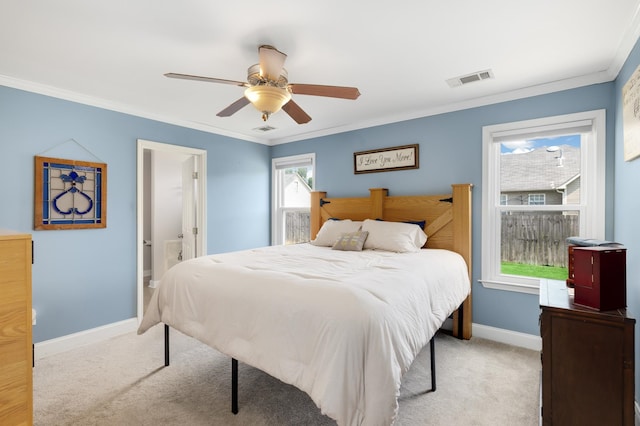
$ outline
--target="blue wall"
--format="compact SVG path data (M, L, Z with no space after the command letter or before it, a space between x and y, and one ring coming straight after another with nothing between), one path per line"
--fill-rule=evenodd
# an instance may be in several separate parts
M368 188L387 187L392 195L449 192L451 183L473 183L473 320L476 323L531 334L538 336L539 296L500 290L487 289L479 284L481 257L482 139L482 127L488 125L605 108L607 112L607 236L612 239L613 233L614 107L614 83L607 83L497 104L324 137L274 146L272 156L277 157L310 152L316 152L316 189L328 192L329 196L368 196ZM353 152L414 143L420 143L420 169L413 170L353 175Z
M31 233L35 244L35 263L33 267L33 305L38 311L38 321L34 329L34 343L136 317L136 139L143 139L207 150L208 230L207 241L209 253L215 253L270 244L270 150L267 146L216 135L27 92L0 86L0 227ZM34 155L104 162L108 164L107 229L50 231L33 231Z
M627 299L629 315L639 320L640 316L640 222L638 215L640 208L640 190L638 184L640 180L640 158L628 162L624 162L624 147L622 101L622 89L624 85L640 63L640 45L637 43L618 76L615 82L616 114L615 133L616 137L615 166L615 194L614 235L616 240L624 243L627 248ZM636 401L640 395L640 327L637 323L635 330L635 359L636 385L635 389Z
M136 138L204 149L208 150L208 251L214 253L269 244L270 158L310 152L316 152L316 187L334 196L367 195L370 187L388 187L392 195L449 192L451 183L474 183L473 247L474 323L538 335L538 298L534 295L487 289L479 284L481 256L482 126L596 109L607 109L607 236L628 243L625 228L638 232L631 215L619 211L638 200L630 194L632 181L636 181L640 161L614 166L620 159L619 120L615 113L619 103L620 83L616 81L571 90L270 147L198 131L0 86L0 227L32 233L33 201L33 156L38 154L56 156L55 148L72 138L80 144L70 155L79 160L89 152L109 166L108 228L101 230L33 231L36 248L33 301L38 313L38 325L33 329L36 342L134 317L136 313L135 257L136 177ZM353 152L412 143L420 143L420 168L416 170L353 175ZM640 310L639 290L630 289L630 309ZM638 61L635 51L623 73L630 74ZM614 169L616 173L616 232L614 236ZM629 282L637 281L638 271L630 267Z

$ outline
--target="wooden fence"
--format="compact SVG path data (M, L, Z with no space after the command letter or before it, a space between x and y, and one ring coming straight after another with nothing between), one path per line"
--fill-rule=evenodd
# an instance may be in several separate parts
M310 239L310 212L285 212L285 244L295 244L303 242L308 242Z
M502 215L501 232L501 257L502 261L526 264L567 267L567 252L566 237L579 235L579 217L575 215L551 214L544 213L536 214L523 214L514 213Z
M579 235L579 217L575 215L549 214L525 214L513 213L502 215L501 234L501 260L509 262L526 264L567 267L567 252L566 237ZM309 212L287 212L285 223L285 244L293 244L309 241L310 217Z

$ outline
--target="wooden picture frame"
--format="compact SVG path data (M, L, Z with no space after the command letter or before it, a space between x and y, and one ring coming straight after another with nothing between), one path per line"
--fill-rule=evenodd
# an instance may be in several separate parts
M34 230L41 230L82 229L91 228L106 228L107 220L106 214L107 202L107 164L101 163L35 156L34 203Z
M623 106L623 129L624 151L624 161L630 161L640 157L640 66L638 66L632 75L622 88Z
M419 144L413 144L380 149L356 152L354 154L354 174L415 169L419 168Z

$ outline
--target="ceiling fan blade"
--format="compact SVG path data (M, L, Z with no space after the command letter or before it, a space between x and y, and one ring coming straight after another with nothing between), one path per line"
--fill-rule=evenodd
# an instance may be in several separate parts
M361 95L358 89L354 87L332 86L323 85L301 84L290 84L289 87L292 93L296 94L329 97L348 99L355 100Z
M245 82L235 81L209 77L197 76L185 74L171 73L166 73L165 76L171 78L190 80L209 82L227 84L246 87L249 85Z
M311 117L297 104L292 100L288 100L290 101L282 106L282 110L284 110L296 123L300 124L304 124L311 121Z
M279 51L272 46L266 45L259 46L259 61L261 76L269 80L276 81L278 80L283 68L287 55Z
M242 108L250 103L248 99L247 98L243 96L243 97L239 99L218 113L216 115L220 117L228 117L232 115L238 111Z

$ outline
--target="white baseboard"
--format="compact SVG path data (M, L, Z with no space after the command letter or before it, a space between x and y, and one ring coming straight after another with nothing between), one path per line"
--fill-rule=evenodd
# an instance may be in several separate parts
M34 356L35 360L51 355L60 353L86 345L103 341L113 337L128 333L136 330L138 326L138 320L136 317L126 320L79 332L46 341L40 342L34 345ZM541 338L537 336L473 323L472 326L472 336L478 337L503 343L534 350L541 350ZM452 322L449 318L442 327L448 330L452 330ZM636 406L636 417L640 417L640 407Z
M537 335L533 335L494 327L473 323L472 326L472 336L482 338L499 342L528 349L540 351L542 347L541 337Z
M536 335L532 335L484 325L473 323L472 326L472 337L477 337L481 338L533 350L540 351L542 347L541 337ZM453 327L453 322L451 318L448 318L441 328L451 331Z
M150 280L149 283L148 287L151 288L157 288L157 287L160 282L160 280Z
M138 324L137 317L126 320L79 332L34 344L34 358L36 361L50 355L61 353L76 348L90 344L99 342L124 334L137 330Z
M138 324L138 318L129 319L49 340L34 344L34 359L38 360L47 356L64 352L76 348L101 341L137 330ZM541 350L541 337L488 326L474 323L471 328L473 336L534 350ZM449 319L443 325L443 329L452 330L452 321ZM640 417L640 407L636 406L636 417Z

